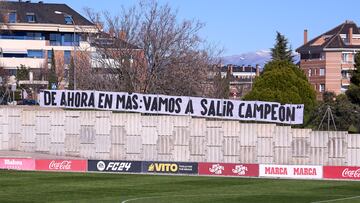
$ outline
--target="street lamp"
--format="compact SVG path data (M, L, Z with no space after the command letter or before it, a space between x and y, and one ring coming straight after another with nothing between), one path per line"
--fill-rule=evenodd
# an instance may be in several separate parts
M74 90L78 89L77 88L76 83L76 47L75 43L76 39L76 27L75 22L72 16L68 14L65 12L58 11L54 11L55 14L62 15L65 17L67 17L71 19L72 23L74 26L73 42L74 56L73 58L74 66L73 80L74 84Z

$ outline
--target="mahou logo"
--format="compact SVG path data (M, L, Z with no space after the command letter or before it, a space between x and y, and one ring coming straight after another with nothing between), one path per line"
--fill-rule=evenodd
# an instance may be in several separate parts
M360 178L360 168L359 168L356 170L350 170L349 168L345 168L342 172L342 177L351 178Z
M245 175L248 170L248 168L246 166L242 165L236 165L234 169L232 169L232 172L235 174L241 175Z
M210 172L218 175L222 174L223 169L224 171L224 166L223 166L219 164L213 164L211 169L210 167L209 170Z
M71 170L71 161L65 160L58 161L54 160L52 160L49 165L49 169L52 170Z

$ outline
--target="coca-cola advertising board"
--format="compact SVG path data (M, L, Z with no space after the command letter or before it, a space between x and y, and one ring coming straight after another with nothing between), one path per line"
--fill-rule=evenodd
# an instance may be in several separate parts
M33 159L29 158L0 158L0 168L3 169L23 170L34 170L35 168L35 162Z
M257 164L244 164L224 163L199 163L199 175L208 175L229 176L246 176L257 177L259 174L259 165Z
M323 175L323 170L322 166L312 165L274 165L260 164L259 169L259 176L262 177L269 177L286 178L307 179L321 179Z
M342 166L325 166L323 167L324 173L324 178L335 179L343 179L360 180L360 167Z
M35 166L36 170L40 170L59 171L87 171L87 160L73 160L53 159L48 159L46 160L36 160L35 162Z

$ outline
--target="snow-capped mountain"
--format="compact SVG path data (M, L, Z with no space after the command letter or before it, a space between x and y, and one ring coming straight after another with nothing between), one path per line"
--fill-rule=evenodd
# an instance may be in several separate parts
M227 56L221 57L222 61L222 64L227 65L225 64L243 65L247 66L248 65L254 66L258 63L262 68L270 59L271 61L271 51L269 50L262 50L254 52L249 52L238 55ZM296 53L294 53L294 60L296 64L299 60L299 55Z

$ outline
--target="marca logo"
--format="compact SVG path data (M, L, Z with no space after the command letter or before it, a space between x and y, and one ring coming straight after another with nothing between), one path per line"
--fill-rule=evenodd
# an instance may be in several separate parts
M72 162L68 160L64 160L60 161L52 160L49 164L48 168L51 170L71 170L71 164Z
M317 175L316 168L294 168L293 171L293 175L303 176L304 175L308 175L315 176Z
M110 161L106 166L105 162L101 161L100 160L97 164L97 169L100 171L128 171L131 167L131 162L116 162Z
M245 175L248 170L248 168L246 166L242 165L235 165L235 168L233 169L232 170L233 173L236 174L241 175Z
M286 175L288 174L287 169L286 167L265 167L265 174L278 175Z
M218 175L222 174L223 169L224 171L224 166L223 166L219 164L213 164L211 168L209 168L209 170L210 172Z
M342 172L341 175L342 173L342 177L347 178L360 178L360 168L356 170L350 170L349 168L345 168Z
M178 170L178 165L174 163L151 163L148 167L148 172L171 172L176 173Z

